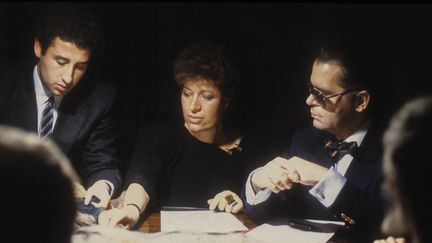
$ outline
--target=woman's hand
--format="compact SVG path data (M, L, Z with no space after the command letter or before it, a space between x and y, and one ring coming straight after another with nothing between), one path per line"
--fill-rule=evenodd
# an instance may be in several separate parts
M125 205L123 208L119 209L115 208L101 212L98 219L100 225L112 227L116 227L128 229L131 229L138 221L140 213L139 209L136 206L132 205Z
M243 203L239 196L233 192L228 190L225 190L215 195L215 197L207 201L209 205L209 209L214 211L216 207L221 211L229 212L234 213L238 213L242 211L243 207Z

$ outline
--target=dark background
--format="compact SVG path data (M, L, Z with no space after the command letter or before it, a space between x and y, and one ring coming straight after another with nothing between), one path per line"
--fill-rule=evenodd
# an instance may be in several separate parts
M286 144L293 129L311 123L305 100L307 95L305 84L309 77L313 60L312 55L314 45L331 35L365 39L380 49L384 55L377 56L383 63L382 70L388 78L389 88L387 98L398 97L403 101L431 92L432 39L430 34L432 21L432 5L385 4L323 4L205 3L94 3L86 4L104 23L107 37L104 51L89 70L108 82L112 82L118 89L118 105L124 140L134 134L137 127L154 120L181 119L179 94L172 77L172 64L179 51L194 41L201 39L215 39L225 42L234 49L239 60L244 81L244 99L245 109L242 115L245 119L247 132L262 135L262 142L276 153ZM32 21L50 4L29 4L1 3L0 8L0 65L33 57Z

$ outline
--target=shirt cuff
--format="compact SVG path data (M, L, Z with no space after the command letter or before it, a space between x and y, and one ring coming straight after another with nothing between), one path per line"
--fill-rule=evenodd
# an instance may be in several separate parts
M114 187L113 183L109 182L111 181L105 180L101 180L101 181L106 183L109 187L108 193L109 191L109 195L111 198L114 191Z
M317 199L321 203L327 208L331 206L334 202L341 191L347 180L343 175L342 175L332 166L329 170L325 178L323 179L312 188L308 192Z
M251 177L259 168L250 173L247 179L245 189L246 202L250 205L256 205L265 201L270 197L272 192L271 190L267 188L263 190L262 190L255 194L251 181Z

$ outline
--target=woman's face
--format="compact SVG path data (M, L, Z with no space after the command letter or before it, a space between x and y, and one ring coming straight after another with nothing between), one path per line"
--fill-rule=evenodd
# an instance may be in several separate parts
M220 90L213 82L202 79L189 79L184 83L181 96L182 110L186 128L195 136L199 136L203 134L216 134L217 129L221 119L222 103L222 98Z

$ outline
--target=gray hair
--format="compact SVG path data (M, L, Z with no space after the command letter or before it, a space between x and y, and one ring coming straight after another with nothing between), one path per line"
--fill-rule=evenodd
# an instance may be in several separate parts
M70 243L76 212L76 207L74 197L74 190L79 182L79 178L68 160L50 139L39 139L38 135L15 128L0 126L0 183L3 187L2 193L5 197L0 200L0 208L5 209L2 216L8 220L8 224L4 230L13 242ZM30 220L35 220L31 227L22 232L21 224Z
M9 127L0 125L0 159L6 151L21 153L28 153L43 159L49 166L58 166L64 175L70 178L74 182L80 183L79 177L64 154L60 150L54 142L47 138L40 139L36 134L30 133L18 128ZM0 164L2 163L3 159L1 159Z
M383 229L401 231L407 230L422 242L431 242L432 238L429 233L430 227L429 222L432 212L429 208L432 203L432 200L424 196L429 189L430 179L430 164L432 160L430 157L432 132L432 96L428 96L415 99L405 104L393 117L387 130L384 135L384 171L386 176L386 180L396 194L396 200L391 203L396 204L397 202L400 206L396 212L404 218L392 222L388 221L385 228ZM406 227L400 227L399 223L403 223ZM391 217L395 215L390 215L386 217Z

